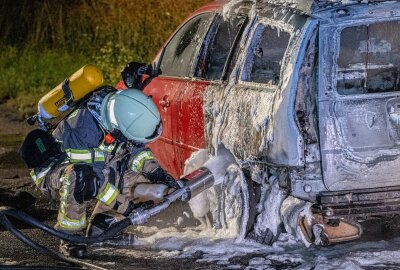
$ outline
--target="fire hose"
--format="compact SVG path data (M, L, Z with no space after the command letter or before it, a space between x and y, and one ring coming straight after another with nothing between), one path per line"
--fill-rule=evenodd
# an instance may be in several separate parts
M42 254L66 262L92 269L104 269L104 268L76 259L71 258L57 253L35 242L20 231L11 223L8 217L12 217L41 230L49 234L66 241L78 243L92 244L102 242L112 238L124 229L131 225L138 225L146 223L149 218L161 212L169 207L174 202L178 200L187 202L201 192L213 186L215 179L212 172L205 167L201 168L184 177L178 181L180 188L165 196L163 201L159 204L147 209L143 208L135 209L127 218L117 222L98 236L90 236L86 237L68 234L50 227L31 216L19 210L9 207L0 207L0 223L19 240L36 250Z

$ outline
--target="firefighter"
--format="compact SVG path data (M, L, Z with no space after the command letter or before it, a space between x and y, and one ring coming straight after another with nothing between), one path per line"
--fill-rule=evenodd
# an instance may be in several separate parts
M34 181L41 190L50 194L52 199L59 195L59 204L56 228L71 234L83 234L87 226L86 209L89 202L93 200L98 201L91 218L87 234L92 235L99 234L116 221L129 215L141 202L134 199L133 192L136 185L144 182L161 183L173 188L178 188L175 180L161 168L151 152L145 145L157 139L162 131L162 124L159 113L153 101L139 90L133 89L118 91L112 87L100 87L88 100L78 107L65 119L60 122L51 134L55 140L61 144L65 158L57 158L46 167L34 168L32 175ZM87 255L86 245L69 242L61 241L60 252L68 256L83 258Z

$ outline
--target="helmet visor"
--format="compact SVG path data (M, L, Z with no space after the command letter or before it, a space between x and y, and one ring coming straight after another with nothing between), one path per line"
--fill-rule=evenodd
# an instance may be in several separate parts
M108 111L109 120L111 124L111 129L117 128L118 126L118 124L115 113L115 99L112 99L111 101L110 99Z

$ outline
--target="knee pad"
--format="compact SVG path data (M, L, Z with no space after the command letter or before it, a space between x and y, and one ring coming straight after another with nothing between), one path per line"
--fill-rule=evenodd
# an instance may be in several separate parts
M73 167L73 171L75 172L76 178L74 192L74 197L77 202L81 204L87 201L89 201L97 196L99 188L99 178L90 165L82 164L75 164Z

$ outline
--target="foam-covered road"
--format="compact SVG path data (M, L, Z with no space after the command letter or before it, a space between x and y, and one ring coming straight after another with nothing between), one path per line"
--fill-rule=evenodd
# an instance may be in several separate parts
M334 246L306 248L301 244L296 242L288 235L282 235L279 242L270 247L263 246L248 240L237 242L228 239L206 238L206 232L197 228L190 228L182 230L172 228L158 229L154 226L141 226L137 228L139 234L147 236L135 238L131 246L96 245L89 248L90 255L87 261L107 269L385 269L400 269L400 238L393 238L385 240L368 239ZM36 267L40 269L44 267L52 268L69 266L67 264L61 263L40 255L36 252L22 244L6 232L0 232L0 269L22 269L16 267ZM37 230L23 230L26 234L40 243L56 250L58 245L57 240Z

